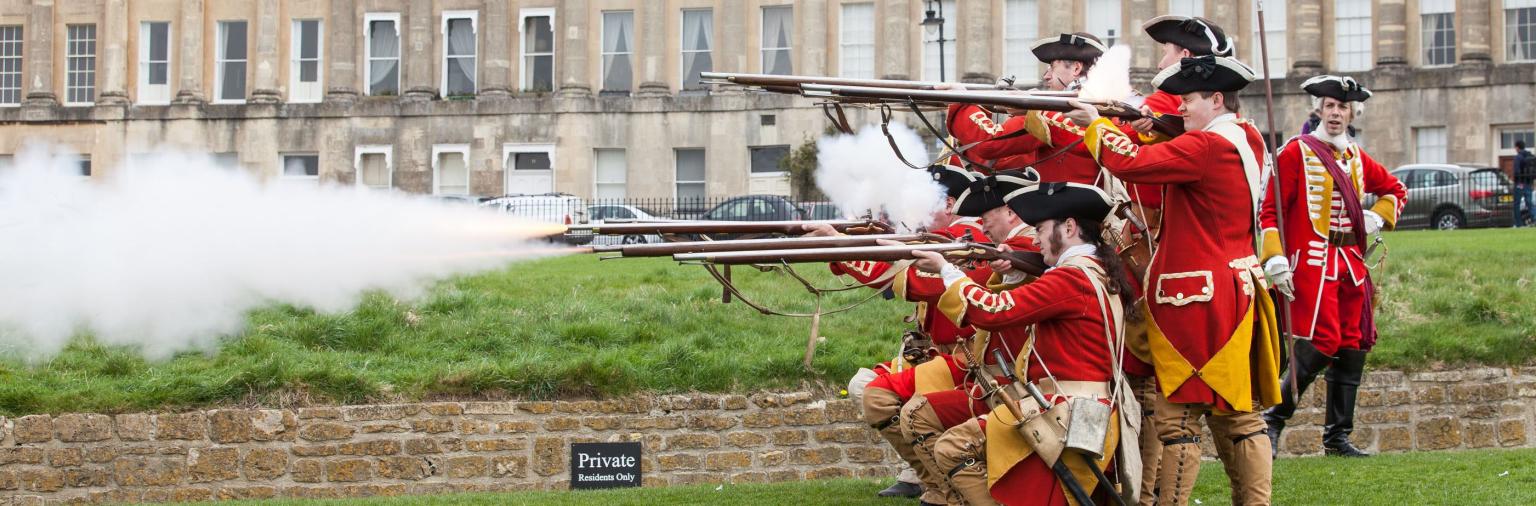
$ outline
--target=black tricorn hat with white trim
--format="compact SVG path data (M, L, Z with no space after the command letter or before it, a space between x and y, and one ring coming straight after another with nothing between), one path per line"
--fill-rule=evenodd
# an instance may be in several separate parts
M971 172L956 166L935 164L928 167L927 171L934 181L944 188L946 195L951 198L959 198L979 176Z
M1205 18L1173 15L1166 15L1151 18L1142 25L1143 30L1157 43L1171 43L1188 50L1195 56L1211 55L1222 56L1231 56L1234 48L1232 39L1226 35L1220 27Z
M1346 76L1320 75L1307 79L1302 85L1302 89L1311 95L1318 97L1334 98L1342 102L1363 102L1371 98L1372 92L1359 84L1355 79Z
M1091 65L1105 52L1106 48L1096 36L1082 32L1068 34L1064 33L1056 37L1040 39L1030 49L1039 61L1047 63L1058 60L1065 60L1078 61Z
M1256 79L1254 71L1246 65L1233 58L1208 55L1192 58L1186 58L1158 73L1152 81L1153 86L1169 94L1180 95L1196 92L1234 92L1242 89Z
M1025 224L1036 226L1045 221L1073 218L1081 222L1103 223L1113 207L1110 198L1105 192L1094 186L1077 183L1063 182L1044 182L1037 185L1016 190L1005 196L1006 203Z
M996 174L978 178L957 198L953 212L960 216L979 217L993 209L1007 205L1005 197L1016 190L1037 184L1039 175L1031 170L1021 174Z

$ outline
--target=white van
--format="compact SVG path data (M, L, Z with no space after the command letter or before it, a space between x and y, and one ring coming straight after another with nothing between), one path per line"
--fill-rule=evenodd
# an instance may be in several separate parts
M586 202L579 197L565 193L547 193L534 195L521 194L490 198L483 200L480 205L521 218L538 222L568 225L584 225L589 223ZM589 244L594 238L590 230L564 234L559 240L576 245Z

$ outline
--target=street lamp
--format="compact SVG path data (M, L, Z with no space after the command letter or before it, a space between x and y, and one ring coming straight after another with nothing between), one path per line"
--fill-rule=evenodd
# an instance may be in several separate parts
M945 20L942 11L942 2L938 0L928 0L929 7L925 12L925 17L920 23L930 36L936 35L938 44L939 70L940 70L939 81L945 81L946 68L944 45L946 41L944 33Z

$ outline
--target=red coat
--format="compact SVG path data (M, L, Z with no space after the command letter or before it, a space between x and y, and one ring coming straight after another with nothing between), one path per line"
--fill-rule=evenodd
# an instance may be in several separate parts
M958 326L942 316L932 302L937 299L937 294L931 294L933 281L920 275L918 269L909 269L889 279L882 279L894 265L887 262L859 261L831 263L830 268L834 274L849 276L859 283L879 289L892 284L897 292L906 300L916 303L918 312L921 316L919 328L928 333L936 344L953 344L961 337L967 337L975 333L969 326ZM963 237L969 232L975 242L988 242L976 219L962 218L944 229L933 233L953 238ZM979 267L972 269L967 273L985 281L992 273L984 264ZM942 282L938 281L938 292L942 294Z
M992 120L992 114L979 106L972 104L951 104L946 118L948 130L954 146L961 148L974 143L986 141L1001 133L1005 127ZM1034 159L1032 153L991 158L966 150L966 157L978 163L990 164L990 168L982 166L973 166L968 168L987 174L1003 170L1020 169L1028 166ZM963 159L956 155L951 157L950 164L964 167Z
M1011 117L1001 127L991 140L983 140L966 151L967 156L991 159L1006 159L1010 157L1026 157L1031 161L1026 165L1034 168L1040 175L1042 181L1054 182L1061 181L1095 184L1101 170L1080 142L1073 146L1081 137L1083 131L1059 112L1030 111L1026 114ZM1015 134L1022 130L1028 133ZM1066 152L1058 153L1066 147Z
M1323 317L1357 322L1363 307L1340 307L1337 311L1319 311L1323 284L1337 282L1344 270L1355 285L1363 284L1367 274L1361 245L1341 246L1329 241L1329 233L1348 235L1357 224L1350 223L1344 211L1338 185L1315 153L1300 141L1292 140L1281 152L1276 162L1280 184L1272 187L1264 203L1260 222L1264 229L1263 260L1279 255L1286 255L1292 267L1295 299L1290 303L1292 331L1299 338L1312 338ZM1353 143L1345 152L1334 151L1334 156L1342 163L1358 199L1364 199L1367 193L1379 196L1375 202L1361 201L1362 207L1384 218L1386 230L1393 228L1406 200L1406 189L1400 181ZM1275 198L1282 198L1280 207L1285 213L1285 250L1281 249Z
M1191 131L1166 142L1141 147L1106 119L1090 124L1084 143L1110 173L1128 182L1164 185L1163 220L1156 251L1143 283L1150 316L1149 331L1156 373L1163 393L1173 402L1211 404L1222 410L1252 411L1256 392L1265 403L1278 397L1278 342L1262 319L1273 314L1266 297L1256 303L1256 294L1263 294L1262 275L1256 257L1254 220L1257 173L1252 186L1238 149L1245 149L1261 165L1265 149L1262 137L1251 123L1224 116L1212 124L1237 123L1246 145L1238 146L1210 130ZM1264 340L1254 340L1256 327L1264 330Z

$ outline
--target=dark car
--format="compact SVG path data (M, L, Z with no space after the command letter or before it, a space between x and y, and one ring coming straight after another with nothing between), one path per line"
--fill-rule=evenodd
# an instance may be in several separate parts
M1513 199L1511 181L1497 168L1467 164L1414 164L1400 167L1391 172L1407 187L1407 202L1397 223L1397 229L1420 229L1429 228L1441 230L1484 227L1507 226L1512 214Z
M807 219L812 220L836 220L844 217L841 211L836 205L829 202L812 202L804 205L807 209Z
M729 199L705 212L701 219L712 221L784 221L805 220L809 213L785 197L773 195L748 195ZM769 234L708 234L708 238L716 240L731 239L748 239L764 237ZM695 236L689 238L696 240L704 238Z

